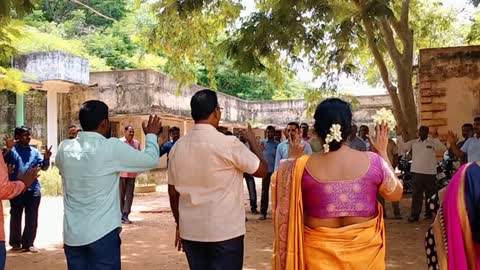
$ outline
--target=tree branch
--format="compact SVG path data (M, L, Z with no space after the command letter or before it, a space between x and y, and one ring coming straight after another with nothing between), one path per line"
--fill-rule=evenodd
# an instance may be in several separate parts
M384 36L385 41L387 46L387 50L393 62L397 69L401 67L401 63L402 55L398 49L396 44L395 43L393 32L389 24L385 18L384 17L381 21L381 30Z
M400 25L403 31L407 31L409 27L408 25L409 21L409 10L410 0L402 0L402 5L400 21Z
M389 76L388 70L383 56L375 42L375 39L372 22L364 17L363 20L369 48L373 55L377 66L380 72L381 77L387 91L392 101L393 111L395 117L402 126L406 125L405 118L402 112L402 107L397 93L397 89L391 82Z
M107 16L98 11L91 7L77 0L71 0L72 2L80 5L88 9L92 12L106 19L116 22L117 20L113 18Z

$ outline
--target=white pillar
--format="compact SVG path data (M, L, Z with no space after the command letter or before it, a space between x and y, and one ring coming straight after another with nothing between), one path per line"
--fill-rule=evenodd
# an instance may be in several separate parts
M50 88L47 92L47 148L52 146L52 156L51 160L54 160L57 151L58 137L58 110L57 105L58 107L57 96L57 91Z

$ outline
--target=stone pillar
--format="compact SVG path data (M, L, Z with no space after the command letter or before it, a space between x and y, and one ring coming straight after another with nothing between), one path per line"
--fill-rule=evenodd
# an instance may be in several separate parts
M17 94L16 97L16 127L18 127L24 125L24 95L22 94Z
M47 148L52 146L52 158L54 158L57 150L58 138L58 122L57 91L52 89L47 91Z

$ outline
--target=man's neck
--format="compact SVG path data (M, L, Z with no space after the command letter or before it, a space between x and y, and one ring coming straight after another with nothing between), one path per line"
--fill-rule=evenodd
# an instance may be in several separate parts
M25 148L29 147L29 144L25 144L17 143L16 145L22 148Z

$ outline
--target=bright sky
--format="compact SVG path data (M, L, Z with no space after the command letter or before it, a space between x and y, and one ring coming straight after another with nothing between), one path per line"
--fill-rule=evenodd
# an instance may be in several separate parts
M385 93L385 89L381 87L374 88L362 82L356 81L353 79L343 75L339 82L339 90L343 92L348 92L357 95L368 95L383 94ZM468 0L441 0L445 6L454 8L459 11L458 23L461 24L467 22L471 17L475 8L471 5L470 5ZM297 75L297 79L308 83L313 86L317 86L321 84L320 80L314 81L313 79L313 75L308 65L304 65L303 67L299 67ZM247 8L243 11L242 15L245 16L249 14L255 10L255 0L242 0L243 5Z

